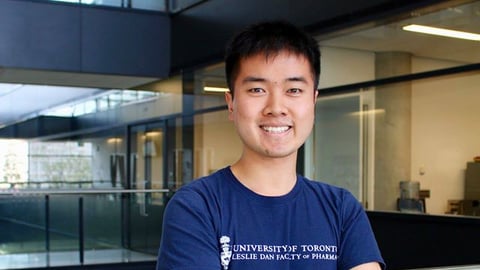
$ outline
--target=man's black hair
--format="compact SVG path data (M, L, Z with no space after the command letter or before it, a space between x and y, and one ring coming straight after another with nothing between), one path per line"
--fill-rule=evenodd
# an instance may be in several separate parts
M320 73L320 54L317 42L308 34L301 29L290 23L283 21L273 21L269 22L265 22L252 25L236 35L227 46L225 58L225 67L227 83L230 90L233 95L234 87L234 82L239 71L240 60L260 53L267 55L265 57L274 56L280 52L285 51L304 56L310 64L313 78L314 78L314 88L317 89Z

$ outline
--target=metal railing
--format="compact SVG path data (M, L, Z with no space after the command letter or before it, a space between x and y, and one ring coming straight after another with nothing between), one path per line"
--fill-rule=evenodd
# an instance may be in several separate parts
M163 211L171 192L167 189L139 189L125 190L121 189L55 190L9 190L0 190L0 223L9 224L0 233L2 240L0 247L0 257L10 254L20 254L44 252L48 254L55 252L77 252L77 260L69 261L68 265L77 265L92 264L85 257L86 251L93 252L108 249L121 249L143 254L147 254L154 258L160 239ZM43 265L32 265L32 267L50 266L59 263L52 262L47 259ZM8 250L9 245L23 247L16 250ZM10 239L8 235L17 235L17 238ZM31 236L23 231L34 231ZM120 258L118 262L125 262Z

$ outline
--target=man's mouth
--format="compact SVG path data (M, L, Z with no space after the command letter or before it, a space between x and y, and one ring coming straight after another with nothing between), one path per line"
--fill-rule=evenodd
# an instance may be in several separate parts
M265 131L269 133L281 133L285 132L291 128L290 126L261 126L261 128Z

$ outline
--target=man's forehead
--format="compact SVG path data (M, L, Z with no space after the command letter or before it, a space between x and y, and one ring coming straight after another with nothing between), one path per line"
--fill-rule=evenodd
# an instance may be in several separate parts
M301 54L285 50L283 51L276 52L269 54L263 52L254 54L244 57L239 61L238 72L236 77L236 81L240 78L237 76L248 77L257 77L261 79L263 74L268 75L269 69L264 70L264 69L257 68L258 62L256 64L255 62L260 59L264 59L264 64L269 64L279 57L286 57L288 58L292 56L297 58L308 70L310 75L312 75L312 81L313 79L313 69L310 63L306 57L302 54ZM301 74L303 69L293 69L293 73L288 75L288 77L301 77L306 75ZM253 79L249 81L254 81Z

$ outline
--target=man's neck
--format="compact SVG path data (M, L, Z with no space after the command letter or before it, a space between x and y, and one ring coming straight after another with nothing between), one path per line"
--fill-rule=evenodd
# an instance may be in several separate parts
M244 157L231 166L232 171L236 178L245 186L254 192L261 195L268 196L279 196L284 195L291 191L295 185L297 177L296 176L296 156L280 158L273 158L258 160L251 157L248 158Z

